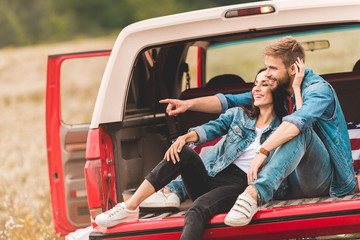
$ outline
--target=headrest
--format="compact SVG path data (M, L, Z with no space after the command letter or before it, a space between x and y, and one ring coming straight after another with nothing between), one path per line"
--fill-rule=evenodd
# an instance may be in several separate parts
M360 72L360 60L358 60L355 64L353 68L353 72Z
M224 75L220 75L216 76L209 80L210 81L206 83L206 87L211 87L215 86L232 84L237 83L245 83L245 82L240 76L233 74L222 74Z

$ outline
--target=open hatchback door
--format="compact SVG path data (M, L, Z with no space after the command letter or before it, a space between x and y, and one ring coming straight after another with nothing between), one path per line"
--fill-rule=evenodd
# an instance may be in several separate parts
M51 201L53 214L54 227L57 234L64 235L78 228L90 225L90 218L88 206L84 174L86 141L91 117L102 75L106 65L110 51L91 52L48 56L47 82L46 93L46 126L47 148Z

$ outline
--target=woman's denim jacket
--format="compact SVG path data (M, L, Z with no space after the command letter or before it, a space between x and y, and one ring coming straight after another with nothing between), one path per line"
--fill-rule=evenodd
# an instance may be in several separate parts
M311 69L306 69L304 78L301 89L302 90L303 104L301 108L290 115L284 117L282 121L287 121L296 125L301 131L309 127L313 128L323 142L329 153L333 167L332 181L329 194L332 196L341 196L347 194L354 194L356 183L351 152L351 147L346 122L337 97L335 92L331 85L319 76L313 73ZM235 95L227 95L217 94L222 104L224 112L230 107L242 105L245 106L251 104L251 92ZM291 100L294 105L294 95L292 95Z
M220 115L218 119L194 128L189 129L189 131L195 130L199 137L199 141L194 144L200 145L206 142L213 140L226 134L224 138L211 148L211 149L202 159L209 175L213 177L228 166L255 140L256 134L255 127L256 129L256 119L250 119L241 107L235 107L227 110L225 113ZM275 116L269 126L264 131L259 142L264 142L279 125L280 121L278 117ZM183 201L185 192L181 183L181 179L179 177L168 185ZM267 159L271 159L272 151Z

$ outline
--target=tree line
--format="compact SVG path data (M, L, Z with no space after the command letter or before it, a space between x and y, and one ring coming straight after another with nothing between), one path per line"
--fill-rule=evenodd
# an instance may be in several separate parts
M131 23L149 18L194 10L213 7L255 1L257 0L150 0L44 0L0 0L0 48L8 46L18 46L68 40L80 37L95 37L118 33L122 28Z

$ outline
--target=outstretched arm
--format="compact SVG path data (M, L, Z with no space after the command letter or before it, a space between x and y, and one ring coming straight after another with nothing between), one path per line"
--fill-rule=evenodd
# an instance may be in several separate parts
M222 106L220 101L218 97L216 96L208 96L206 97L201 97L187 100L169 99L160 100L160 103L168 104L167 108L166 109L167 114L171 116L175 116L188 110L204 112L211 113L221 113L222 111Z

